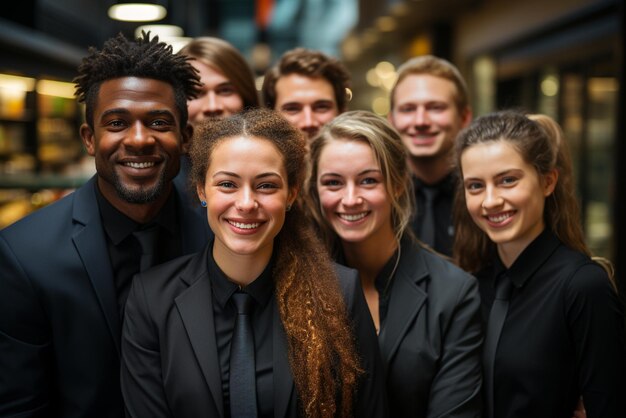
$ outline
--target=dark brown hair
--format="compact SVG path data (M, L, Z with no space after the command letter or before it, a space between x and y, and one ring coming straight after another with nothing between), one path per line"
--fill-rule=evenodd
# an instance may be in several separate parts
M295 49L285 52L277 63L266 72L262 88L262 95L265 106L274 110L277 101L276 90L276 85L280 77L286 76L290 74L297 74L312 78L322 78L328 81L332 85L337 106L339 113L346 110L349 97L348 90L350 86L350 76L345 66L338 60L328 56L319 51L311 50L303 48L295 48Z
M282 322L287 335L291 368L305 417L352 416L352 409L357 383L361 370L344 302L332 263L323 245L317 238L311 224L305 221L305 217L298 204L286 213L285 223L276 239L276 262L273 274L276 286L276 298ZM191 156L193 165L191 174L194 184L204 185L206 173L211 162L211 155L216 146L223 141L239 136L258 138L271 142L283 157L288 180L288 188L301 191L306 171L306 155L305 140L300 132L274 111L263 109L257 109L235 115L223 120L202 121L192 143Z
M574 189L571 161L567 144L557 123L545 115L527 116L517 111L501 111L478 118L457 137L455 154L459 177L463 179L462 168L460 162L463 151L477 144L500 141L510 144L517 150L525 162L532 165L541 177L554 169L558 169L558 179L552 194L546 198L544 210L544 220L546 225L565 245L586 255L590 255L581 226L579 208ZM468 271L477 272L483 268L494 253L495 246L483 231L478 228L472 220L467 210L463 182L458 186L454 209L456 229L454 247L454 256L460 266Z

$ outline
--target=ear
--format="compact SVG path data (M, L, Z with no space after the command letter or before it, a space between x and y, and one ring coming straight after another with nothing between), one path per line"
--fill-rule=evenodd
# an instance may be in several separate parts
M463 129L464 128L468 126L471 122L473 117L473 113L471 108L468 105L461 113L461 117L462 121L461 125Z
M557 183L558 179L558 171L555 167L547 173L544 177L544 196L547 197L553 193Z
M187 123L187 124L181 133L181 149L184 154L188 153L191 145L191 141L193 137L193 126L189 123Z
M87 123L83 123L80 127L79 132L84 145L87 151L88 155L93 156L95 155L96 146L95 141L94 133L91 127Z
M299 188L291 188L288 193L288 197L287 204L291 206L293 204L297 197L299 192Z
M200 201L206 201L206 198L203 186L204 185L198 184L196 186L196 192Z

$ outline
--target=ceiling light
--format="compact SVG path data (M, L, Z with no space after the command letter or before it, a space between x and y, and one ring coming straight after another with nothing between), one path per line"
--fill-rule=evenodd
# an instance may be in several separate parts
M109 8L108 13L109 17L116 20L137 22L146 21L154 21L163 19L168 14L164 6L152 3L125 3L121 2L114 5Z

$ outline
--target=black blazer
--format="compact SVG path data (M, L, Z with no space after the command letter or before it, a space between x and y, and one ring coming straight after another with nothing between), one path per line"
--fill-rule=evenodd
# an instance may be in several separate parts
M124 413L119 381L121 323L106 242L95 194L96 176L70 195L0 231L0 416L122 417ZM178 195L178 208L184 253L199 251L208 241L210 231L205 220L181 203Z
M478 286L474 278L441 257L423 248L415 241L405 237L401 242L401 258L392 284L388 310L384 325L379 336L380 348L386 368L386 381L391 417L479 417L481 412L481 353L482 335Z
M122 341L122 390L130 417L224 417L224 411L221 379L214 327L211 286L207 268L210 244L204 251L194 255L182 257L154 268L135 277L126 307ZM367 374L358 393L355 416L381 417L387 415L381 364L373 323L366 306L356 271L337 265L338 274L350 317L353 322L358 349ZM274 382L274 417L298 417L297 397L288 359L286 335L276 307L273 322Z

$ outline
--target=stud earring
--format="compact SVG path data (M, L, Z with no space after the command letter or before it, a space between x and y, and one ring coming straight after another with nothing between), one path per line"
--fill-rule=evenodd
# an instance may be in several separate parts
M207 202L205 200L201 200L200 202L202 207L207 207Z
M291 209L292 205L290 204L288 204L286 208L286 212L289 212Z

